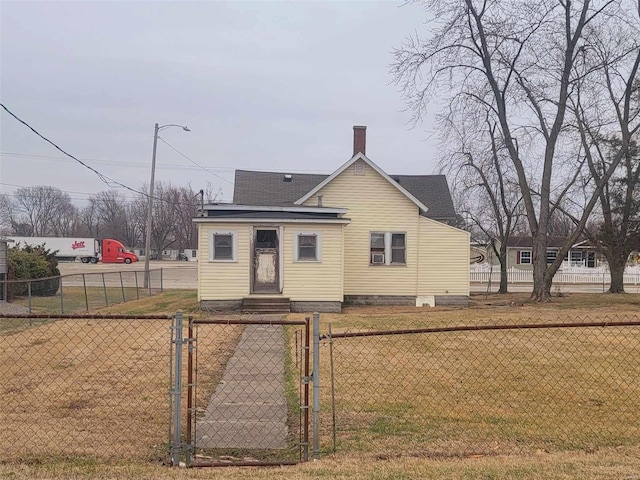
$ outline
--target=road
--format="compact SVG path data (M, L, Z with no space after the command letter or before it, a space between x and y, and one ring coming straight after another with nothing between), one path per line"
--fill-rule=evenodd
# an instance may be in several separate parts
M171 261L150 261L151 270L163 269L163 288L197 289L197 262ZM144 271L144 262L129 264L84 264L80 262L60 262L59 268L62 275L89 273L123 272ZM609 286L605 286L601 284L560 284L552 288L552 293L558 291L565 293L603 293ZM530 293L533 285L524 283L511 283L508 290L513 293ZM487 283L471 283L470 288L471 293L487 293ZM629 285L625 286L627 293L640 293L640 285ZM494 282L491 286L491 292L497 292L499 284Z
M197 289L197 262L173 261L150 261L150 269L153 270L163 269L163 287L167 289ZM69 275L87 273L129 272L144 272L144 262L138 262L130 264L84 264L80 262L60 262L58 266L62 275ZM137 276L143 278L140 273Z

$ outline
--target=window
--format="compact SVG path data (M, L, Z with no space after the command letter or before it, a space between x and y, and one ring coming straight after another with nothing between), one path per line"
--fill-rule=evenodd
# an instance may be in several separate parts
M395 264L402 265L406 264L406 233L379 232L372 232L370 235L370 265L390 265Z
M385 264L385 233L371 233L370 241L371 257L370 264Z
M233 262L237 261L237 232L221 231L212 231L210 238L210 261L221 262Z
M354 165L354 174L357 175L365 175L365 164L361 162L356 162Z
M556 260L558 253L558 251L556 250L547 250L546 254L546 258L547 264L551 264L552 263Z
M530 251L519 251L518 254L518 263L521 264L531 264L531 256L532 252Z
M571 266L582 266L583 264L583 260L582 251L571 251L571 261L570 259Z
M192 250L191 253L192 258L196 258L197 251L196 250Z
M294 232L294 261L320 261L321 238L319 232Z
M391 263L399 263L406 264L405 254L406 250L405 241L405 234L392 234L391 251Z

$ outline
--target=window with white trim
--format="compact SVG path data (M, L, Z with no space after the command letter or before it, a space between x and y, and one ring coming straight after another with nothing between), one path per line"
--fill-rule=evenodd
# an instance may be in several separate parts
M519 251L518 259L518 263L521 264L530 264L532 263L531 258L532 253L531 251L523 250L524 251Z
M237 262L237 231L212 231L210 234L209 260L213 262Z
M299 262L317 262L321 261L321 234L318 232L308 232L294 232L294 261Z
M370 265L406 265L406 233L400 232L370 232Z
M578 251L573 250L575 251L571 251L571 255L570 262L571 266L582 266L584 265L583 258L583 252L578 250Z

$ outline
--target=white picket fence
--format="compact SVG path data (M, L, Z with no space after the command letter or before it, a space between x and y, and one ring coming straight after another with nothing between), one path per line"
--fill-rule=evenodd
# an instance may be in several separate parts
M553 283L572 284L608 284L610 281L610 276L608 268L604 267L591 268L579 267L571 267L567 265L560 268L554 277ZM490 279L492 283L500 283L500 267L497 265L492 266L487 264L475 264L470 266L470 281L473 283L488 283ZM509 283L533 283L533 274L531 270L522 270L512 267L508 269L507 275ZM640 285L640 266L627 267L624 276L624 285Z

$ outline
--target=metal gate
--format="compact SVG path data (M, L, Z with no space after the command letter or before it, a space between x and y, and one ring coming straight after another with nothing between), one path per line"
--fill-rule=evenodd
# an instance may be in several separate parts
M229 318L188 319L186 338L182 338L181 321L177 319L173 339L175 359L171 368L172 416L170 430L171 460L174 465L199 466L284 465L309 460L310 373L310 319L301 320ZM181 345L186 345L186 352L180 350ZM186 367L182 361L182 356L186 356ZM186 373L186 383L181 380Z

